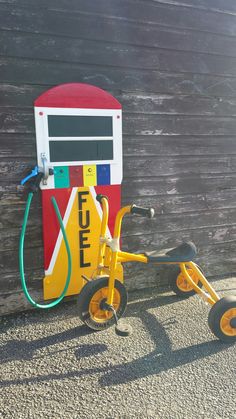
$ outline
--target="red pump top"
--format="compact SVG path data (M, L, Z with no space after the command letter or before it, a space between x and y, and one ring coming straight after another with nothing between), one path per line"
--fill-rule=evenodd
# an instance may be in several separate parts
M48 90L37 98L34 103L34 107L45 107L68 108L79 108L102 109L121 109L121 105L112 95L101 89L97 87L88 84L80 83L68 83L59 85Z

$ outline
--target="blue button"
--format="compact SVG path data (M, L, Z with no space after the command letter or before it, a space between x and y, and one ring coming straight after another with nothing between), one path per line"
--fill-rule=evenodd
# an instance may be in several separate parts
M110 185L110 166L109 164L106 164L102 165L97 165L97 185Z

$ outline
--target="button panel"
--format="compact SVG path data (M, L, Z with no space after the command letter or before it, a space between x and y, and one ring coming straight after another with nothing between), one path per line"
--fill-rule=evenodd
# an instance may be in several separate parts
M101 165L67 166L54 166L54 180L55 188L62 188L75 187L88 186L107 185L111 185L111 170L109 164L101 164Z

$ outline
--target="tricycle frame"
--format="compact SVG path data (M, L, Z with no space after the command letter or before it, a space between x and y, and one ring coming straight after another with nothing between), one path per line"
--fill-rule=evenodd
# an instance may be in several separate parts
M126 206L120 209L116 215L113 238L107 238L106 234L108 223L108 218L109 212L108 201L106 197L103 196L99 198L102 208L102 218L97 268L95 274L96 277L102 276L105 272L109 274L108 287L107 305L112 306L113 302L116 271L118 263L134 262L149 263L147 256L144 254L136 254L122 251L120 248L120 244L121 228L124 215L131 213L132 206ZM166 264L179 265L181 272L188 283L192 288L203 300L208 302L211 306L221 299L220 298L198 267L194 262L191 261L187 262L169 262L153 263L157 265ZM207 292L201 289L192 279L188 272L187 267L191 268L193 272L197 275L198 279L201 283ZM109 248L110 252L105 251Z

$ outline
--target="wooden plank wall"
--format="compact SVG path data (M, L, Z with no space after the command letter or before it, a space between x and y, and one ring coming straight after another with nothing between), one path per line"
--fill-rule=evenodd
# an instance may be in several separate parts
M0 157L1 236L0 247L0 298L1 312L23 309L26 305L20 291L17 256L19 233L26 197L18 187L20 180L36 161L35 138L32 102L39 94L52 86L66 82L83 82L96 85L114 94L123 105L124 163L123 202L154 206L156 213L155 221L132 217L126 220L123 235L124 248L138 251L175 245L184 240L194 240L199 250L199 262L209 276L232 275L236 273L236 135L236 2L232 0L98 0L0 0ZM30 290L36 298L41 296L42 258L40 197L34 203L29 225L26 249L26 269L31 281ZM166 271L140 265L130 265L125 269L129 289L166 284Z

